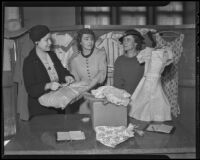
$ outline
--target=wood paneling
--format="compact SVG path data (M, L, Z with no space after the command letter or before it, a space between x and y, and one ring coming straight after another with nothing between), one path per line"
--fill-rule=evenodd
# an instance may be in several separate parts
M68 26L75 25L76 21L75 16L75 7L23 7L24 27L30 28L31 27L38 24L43 24L48 26L49 27L53 27Z
M188 132L195 138L196 124L196 96L195 92L196 88L194 87L189 87L179 86L179 96L180 112L180 116L178 118L181 123Z

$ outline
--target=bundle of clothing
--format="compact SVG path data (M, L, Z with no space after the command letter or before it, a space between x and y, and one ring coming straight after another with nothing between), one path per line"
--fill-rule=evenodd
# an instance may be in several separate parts
M99 126L95 127L96 137L97 141L98 141L107 146L110 147L114 148L117 145L123 142L132 137L134 137L134 130L135 126L130 123L128 127L127 128L124 126Z
M48 107L60 108L63 109L74 100L80 96L83 92L87 91L88 87L88 86L81 82L77 82L72 84L67 86L68 85L62 85L58 90L54 91L50 91L50 92L45 94L40 97L39 98L38 100L41 105Z
M127 106L129 104L130 98L131 95L126 91L122 89L119 89L115 87L111 86L100 86L102 87L97 88L99 89L93 90L91 92L93 96L94 94L95 98L106 98L108 102L115 103L113 104Z

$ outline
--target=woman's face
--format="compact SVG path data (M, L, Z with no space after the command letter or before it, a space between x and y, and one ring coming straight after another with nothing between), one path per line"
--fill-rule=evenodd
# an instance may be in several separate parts
M92 35L90 34L83 34L81 40L81 42L80 43L83 49L90 50L93 48L94 44L94 39Z
M52 45L51 39L51 35L49 32L47 35L43 37L40 41L38 41L37 47L41 49L43 51L50 51L51 43Z
M136 44L135 42L135 38L133 37L135 36L129 35L123 38L123 46L125 51L130 51L128 50L136 49L137 42Z

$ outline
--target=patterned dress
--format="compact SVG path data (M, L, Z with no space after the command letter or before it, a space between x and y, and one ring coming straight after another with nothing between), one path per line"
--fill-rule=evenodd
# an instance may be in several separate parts
M162 75L161 80L163 88L164 91L170 102L172 115L176 117L180 114L180 110L178 102L178 63L181 57L181 53L183 52L183 48L182 44L184 39L184 34L180 34L175 40L171 41L167 41L162 38L159 34L156 34L156 40L157 46L155 47L160 47L167 46L171 48L172 49L173 57L173 63L168 67L166 67Z
M159 49L155 50L152 48L147 47L147 48L143 50L139 53L137 57L139 62L141 63L145 63L145 70L143 78L140 81L136 89L131 97L130 108L129 116L142 121L166 121L171 120L170 104L162 88L161 81L161 74L163 71L166 65L169 65L172 61L172 53L170 49L169 48L163 49Z

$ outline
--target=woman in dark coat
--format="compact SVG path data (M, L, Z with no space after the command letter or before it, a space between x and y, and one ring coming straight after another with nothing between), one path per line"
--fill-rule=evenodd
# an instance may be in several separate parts
M39 104L38 98L42 95L53 90L57 90L63 82L64 83L72 83L74 80L74 76L65 68L62 65L56 54L54 52L50 51L51 44L51 36L50 31L48 27L43 25L37 25L30 30L30 38L33 42L36 45L25 59L23 65L23 76L26 90L28 94L28 105L30 114L30 118L36 115L50 114L65 113L63 110L54 108L52 107L46 107Z

